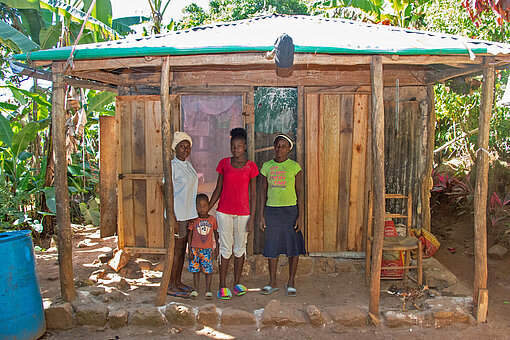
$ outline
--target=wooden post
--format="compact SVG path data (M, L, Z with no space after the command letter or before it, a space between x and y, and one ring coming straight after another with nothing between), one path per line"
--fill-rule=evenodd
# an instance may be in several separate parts
M53 83L52 90L52 115L53 137L54 163L54 180L56 207L56 214L58 238L58 254L61 294L63 299L69 302L75 298L76 294L74 284L74 280L72 258L72 233L70 223L69 199L67 179L66 140L65 86L62 78L63 67L63 63L56 63L52 68L52 79Z
M373 169L373 238L372 257L370 279L369 312L377 316L379 315L380 275L381 269L382 251L384 232L385 194L384 159L384 116L383 69L381 56L373 56L371 64L372 102L372 147Z
M248 138L248 144L247 148L248 154L248 159L255 162L255 136L254 97L254 87L250 87L246 100L247 113L246 117L246 127ZM254 238L255 230L248 234L247 249L247 255L254 255ZM258 199L258 197L255 198ZM252 213L255 214L255 212Z
M99 116L100 128L100 199L101 205L100 216L101 220L100 225L101 238L115 235L117 228L117 194L116 190L117 184L117 157L116 152L117 148L117 144L111 141L116 141L116 122L114 116Z
M479 297L480 290L487 289L487 244L486 221L486 213L488 182L488 169L489 163L488 146L491 114L494 97L494 85L495 79L494 66L487 66L483 72L482 94L479 118L479 127L476 166L475 193L474 194L474 241L475 263L473 293L473 303L476 310L484 312L476 316L478 321L486 319L486 308L478 308L481 301Z
M305 120L305 103L304 101L305 97L304 86L298 86L297 91L297 127L295 144L297 161L301 167L304 174L306 170L305 169L305 134L304 136L305 126L304 122ZM304 225L302 227L303 236L305 237L305 244L307 244L307 235L308 235L306 223L307 219L306 214L307 209L306 208L307 200L305 199L306 195L305 175L303 175L302 178L301 185L303 189L303 194L301 198L303 201L302 208L303 206L304 211L302 215Z
M171 157L172 151L171 147L173 136L171 133L171 123L170 100L169 88L171 80L170 71L170 61L169 57L164 57L161 72L161 85L160 90L161 98L162 142L164 185L164 205L166 212L166 217L164 220L164 227L167 231L165 234L167 247L162 278L157 297L156 306L165 305L166 297L171 274L174 254L174 232L177 228L174 221L174 212L173 189L171 161Z

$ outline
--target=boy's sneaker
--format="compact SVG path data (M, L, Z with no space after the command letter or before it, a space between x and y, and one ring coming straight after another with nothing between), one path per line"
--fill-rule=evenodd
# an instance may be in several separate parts
M234 288L234 294L237 296L241 296L247 293L247 288L245 286L241 284L237 284Z

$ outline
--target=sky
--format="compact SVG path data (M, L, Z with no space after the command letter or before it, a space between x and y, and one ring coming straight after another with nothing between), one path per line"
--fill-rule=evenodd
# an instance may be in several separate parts
M150 8L148 0L111 0L112 5L113 19L117 18L140 15L149 16L150 14ZM163 20L164 23L168 23L170 19L179 20L182 15L182 9L190 4L195 3L203 8L208 8L209 0L170 0L170 3L164 15ZM164 5L166 4L168 0L161 0Z

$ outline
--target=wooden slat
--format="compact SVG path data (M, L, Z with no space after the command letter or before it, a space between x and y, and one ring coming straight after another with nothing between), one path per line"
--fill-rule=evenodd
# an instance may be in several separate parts
M145 102L145 143L147 150L145 155L146 159L146 174L158 174L158 176L163 176L162 156L161 158L162 150L161 114L161 105L159 100L157 101L149 101Z
M372 149L372 116L369 111L367 118L367 150L366 154L365 187L365 206L369 207L365 209L363 231L363 237L362 235L363 242L362 246L364 250L367 250L369 246L369 241L367 243L368 235L371 235L371 229L373 206L373 201L371 197L372 193ZM369 108L372 107L371 102L371 98L369 98ZM366 277L366 283L368 287L368 273ZM368 259L367 262L369 264L370 259Z
M163 194L160 180L146 180L146 186L147 190L146 194L147 220L148 231L147 240L147 246L150 248L164 248L164 224Z
M129 253L148 254L165 254L166 252L166 248L162 248L160 247L156 248L138 247L125 247L125 250L129 252Z
M164 214L162 188L160 184L163 176L162 155L161 111L161 104L159 100L157 101L147 101L145 104L145 144L147 149L146 156L146 172L159 175L157 179L146 180L146 191L147 237L147 246L151 248L155 247L164 248L164 237L163 214Z
M122 241L118 247L135 246L134 229L133 198L133 186L131 180L118 180L119 194L119 235L122 235ZM121 100L117 104L118 111L116 114L119 120L119 135L120 145L119 156L120 168L119 173L132 173L132 155L133 151L132 142L132 122L131 107L130 103Z
M349 231L347 237L347 250L352 250L356 249L356 237L357 231L361 224L359 219L363 201L360 202L360 194L363 193L364 182L365 158L366 145L364 144L366 140L365 132L366 128L366 113L367 107L363 100L365 96L356 95L354 98L354 107L352 137L352 153L351 176L350 184L351 188L349 198Z
M267 70L231 70L227 71L217 70L199 70L201 71L188 70L181 72L174 72L174 78L172 86L213 86L217 85L248 86L322 86L325 84L340 86L345 85L370 85L370 72L367 70L333 70L329 69L325 70L295 70L287 77L279 77L273 69ZM417 69L412 70L393 70L384 73L384 82L390 84L395 84L397 77L400 81L400 85L420 85L424 83L425 71Z
M243 101L243 112L251 111L250 116L252 117L244 116L245 122L250 121L250 122L245 124L246 129L248 137L248 145L247 149L248 155L248 159L254 162L255 160L255 135L254 112L253 110L254 106L254 88L250 86L250 89ZM247 255L254 255L254 235L255 231L248 234L247 247ZM256 210L250 213L256 216ZM257 200L257 198L254 199Z
M313 252L323 252L323 235L322 216L319 212L320 200L320 178L318 174L319 170L319 161L318 157L319 149L319 129L320 113L319 111L320 99L318 94L306 95L306 108L305 117L306 125L305 127L307 151L305 155L306 159L306 184L307 212L306 216L307 220L307 229L308 251Z
M146 165L145 122L145 102L141 101L137 101L135 102L131 102L132 114L132 151L132 171L135 173L146 173ZM147 220L146 193L146 180L133 180L133 195L134 199L133 203L134 219L135 241L135 246L147 246L147 233L148 235Z
M129 101L159 101L161 96L157 95L121 95L123 96L118 96L116 97L116 101L120 101L124 102Z
M340 147L338 195L338 199L339 205L338 209L337 248L338 251L347 251L347 243L349 222L349 206L350 184L351 173L352 153L353 116L354 102L354 95L341 95L340 126Z
M362 239L365 210L367 206L365 198L366 174L367 135L367 131L370 97L367 95L359 95L359 99L355 97L355 107L353 137L353 151L353 163L357 160L359 169L358 188L356 193L357 197L357 205L355 231L355 251L362 251ZM355 121L357 117L360 121ZM358 107L358 101L360 104Z
M338 191L339 175L340 153L340 107L341 103L339 95L334 95L326 94L322 96L324 109L320 111L324 116L324 148L318 152L327 156L325 163L320 163L321 169L323 173L323 188L324 192L323 197L324 215L323 219L324 231L324 251L336 251L338 220Z
M117 227L117 178L116 174L117 168L117 157L116 153L117 147L116 143L112 143L116 138L116 124L114 116L99 116L100 136L99 140L100 144L100 200L101 204L100 208L100 232L102 238L115 235Z

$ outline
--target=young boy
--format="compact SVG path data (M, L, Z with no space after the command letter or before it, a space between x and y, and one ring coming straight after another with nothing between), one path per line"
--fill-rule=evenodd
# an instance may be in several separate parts
M187 228L191 231L188 234L188 243L190 247L189 254L189 266L188 271L193 273L194 285L194 289L189 298L196 299L199 293L200 271L204 272L206 280L206 289L205 300L211 300L213 296L211 290L211 281L213 269L213 265L212 261L214 249L218 241L217 223L215 218L208 214L208 210L209 200L207 195L203 194L198 194L196 198L196 203L197 211L199 216L192 221Z

